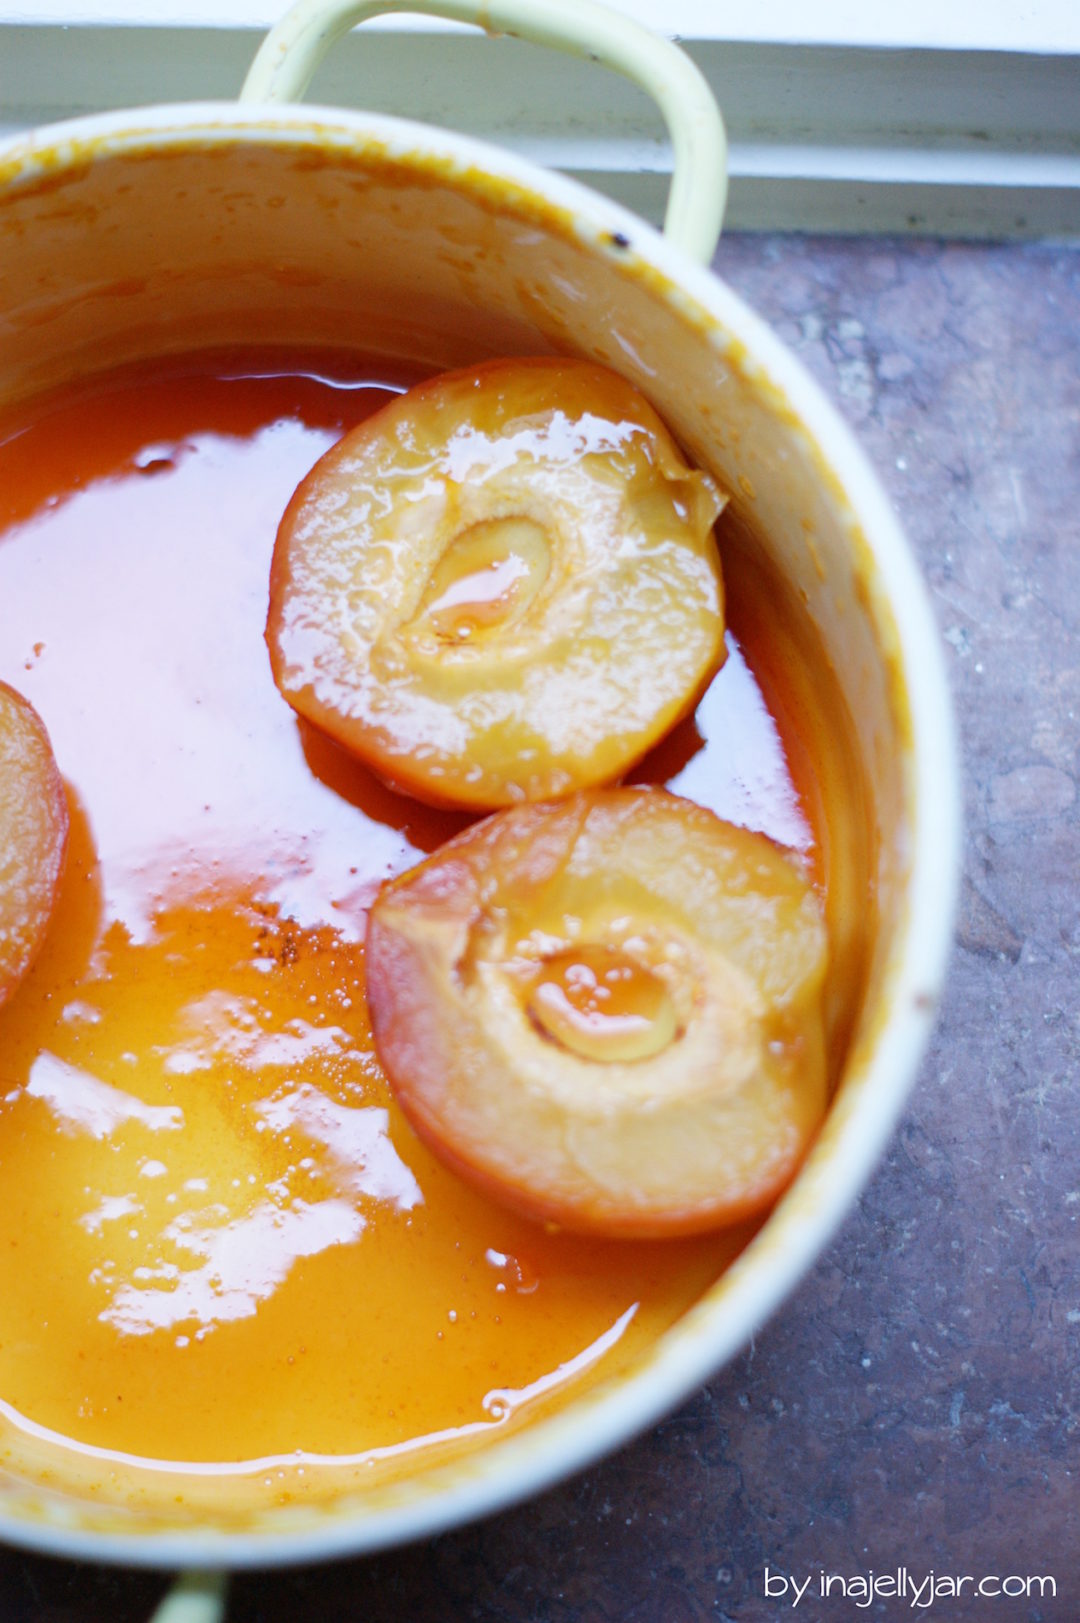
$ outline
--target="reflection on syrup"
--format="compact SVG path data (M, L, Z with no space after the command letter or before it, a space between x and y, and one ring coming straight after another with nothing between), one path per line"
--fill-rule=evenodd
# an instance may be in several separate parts
M182 1110L173 1106L152 1106L43 1051L31 1063L25 1093L27 1097L43 1101L52 1113L61 1130L69 1133L84 1132L94 1139L111 1138L128 1123L137 1122L150 1131L178 1130L184 1126ZM12 1104L18 1099L20 1090L16 1089L6 1095L5 1103ZM78 1011L81 1018L86 1018L84 1004ZM71 1015L71 1005L64 1013Z
M382 878L415 856L406 836L373 820L365 827L362 882L346 852L357 822L351 809L304 768L294 715L264 680L269 667L263 642L269 555L278 520L299 478L345 426L391 396L375 386L336 391L302 379L268 378L219 384L217 400L202 400L197 378L152 391L151 423L140 421L144 392L134 387L106 404L88 401L62 408L0 448L0 483L16 513L25 482L39 490L63 470L68 488L9 529L0 553L0 600L20 605L17 624L6 626L2 662L45 714L57 759L90 808L109 916L143 939L163 897L184 892L208 869L261 874L265 897L304 924L319 924L334 906L343 930L361 931L364 905Z
M730 629L725 640L726 660L694 712L651 752L629 779L635 782L665 782L673 791L709 808L726 821L767 832L780 844L809 857L815 838L792 777L784 743L737 637Z
M4 1015L5 1093L0 1104L0 1398L39 1425L93 1447L165 1460L242 1461L276 1456L389 1460L425 1438L480 1435L588 1365L635 1323L666 1314L672 1268L684 1293L702 1288L716 1257L688 1247L660 1262L546 1233L490 1207L429 1157L398 1117L373 1054L363 998L363 947L332 928L301 929L258 898L222 888L155 913L151 939L137 941L115 923L101 932L91 966L67 988L57 979L66 910L86 887L75 874L44 958ZM166 1378L175 1402L159 1401Z
M424 1152L394 1107L371 1048L363 989L364 909L380 883L466 824L396 794L292 713L274 688L262 636L274 529L294 486L324 448L401 385L337 385L294 373L245 377L209 371L126 377L14 424L0 446L0 603L19 606L0 623L0 676L21 687L45 719L70 792L73 834L58 914L41 960L0 1018L0 1411L92 1449L177 1462L388 1460L433 1440L475 1436L545 1402L588 1368L616 1369L684 1310L746 1241L746 1231L650 1248L552 1235L486 1203ZM645 763L679 790L804 852L814 845L776 728L735 639L723 672L697 713Z

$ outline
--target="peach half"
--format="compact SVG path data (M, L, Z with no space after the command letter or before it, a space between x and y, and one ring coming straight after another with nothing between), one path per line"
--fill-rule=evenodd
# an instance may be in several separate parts
M775 1201L795 1172L826 1109L826 1070L821 1007L827 952L821 903L793 860L764 836L724 823L710 812L660 788L585 791L558 803L513 808L474 825L422 864L383 886L369 916L366 985L377 1051L400 1104L422 1138L465 1177L526 1214L597 1234L652 1237L700 1231L752 1217Z
M267 638L275 680L288 702L395 786L430 803L484 809L553 797L618 778L692 706L723 658L723 588L712 528L726 501L709 476L690 467L648 402L629 382L604 367L576 360L537 358L496 362L434 378L408 391L347 434L302 481L280 524L273 560Z
M64 790L45 726L30 703L6 683L0 682L0 1005L7 1001L29 968L45 938L58 893L68 838L68 809Z

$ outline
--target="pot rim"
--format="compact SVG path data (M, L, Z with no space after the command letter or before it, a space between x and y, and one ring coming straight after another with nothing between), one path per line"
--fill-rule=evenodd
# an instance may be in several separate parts
M907 783L911 847L904 887L906 903L880 997L885 1010L859 1059L860 1084L826 1146L817 1145L761 1232L709 1293L658 1339L636 1368L606 1389L602 1382L555 1413L438 1471L409 1498L374 1509L312 1507L313 1526L275 1530L273 1511L258 1512L259 1531L195 1529L133 1533L70 1527L62 1521L0 1512L0 1538L43 1553L147 1567L266 1567L360 1555L436 1534L527 1499L597 1461L648 1428L692 1394L746 1345L822 1254L874 1170L902 1110L930 1035L948 957L959 880L960 798L957 745L941 640L917 565L876 475L852 432L801 363L734 292L636 215L599 193L486 142L400 118L314 105L262 107L202 101L88 115L0 141L0 192L86 162L171 147L316 144L324 153L360 156L366 148L473 194L497 196L506 208L541 217L648 283L652 295L701 327L741 346L743 369L791 411L812 446L820 473L842 492L871 561L877 625L885 615L910 720ZM90 1519L105 1519L112 1510L103 1506Z

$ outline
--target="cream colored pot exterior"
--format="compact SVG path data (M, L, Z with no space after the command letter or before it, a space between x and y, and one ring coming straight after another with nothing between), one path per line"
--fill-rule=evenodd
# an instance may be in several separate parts
M96 1502L89 1474L85 1498L0 1474L0 1536L57 1552L160 1565L262 1564L364 1551L434 1531L524 1497L610 1449L672 1407L739 1349L812 1263L870 1174L901 1108L929 1034L950 938L958 848L958 795L951 718L938 639L914 564L876 480L845 427L788 352L722 284L637 220L599 197L483 146L402 122L318 109L253 110L207 105L116 115L56 127L0 149L0 404L135 358L221 345L329 346L414 359L433 370L499 355L563 351L603 360L641 387L695 458L714 473L751 517L820 630L851 710L873 797L880 918L869 993L831 1116L803 1172L758 1237L704 1299L619 1382L595 1387L555 1416L458 1462L368 1494L236 1519L207 1512L196 1522Z

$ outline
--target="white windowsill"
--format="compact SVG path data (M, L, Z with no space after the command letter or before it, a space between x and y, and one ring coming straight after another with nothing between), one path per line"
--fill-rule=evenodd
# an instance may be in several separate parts
M888 7L853 0L770 0L740 8L725 0L608 0L636 19L681 40L708 78L725 113L731 139L730 226L853 231L917 231L970 235L1080 235L1080 5L1074 0L914 0ZM654 221L661 215L671 157L658 116L637 89L593 66L455 25L396 15L373 20L341 43L314 83L313 101L397 113L495 140L608 191ZM227 99L235 96L262 32L286 7L277 0L0 0L0 130L11 131L85 112L164 101Z
M607 5L650 27L681 38L890 47L987 49L1054 54L1080 51L1080 10L1072 0L953 0L905 0L904 5L876 5L870 0L758 0L757 5L740 7L727 0L606 0ZM286 8L275 0L21 0L0 2L0 23L190 26L269 28ZM458 31L460 25L404 14L373 19L364 28L399 31Z

